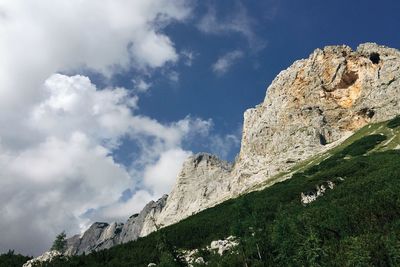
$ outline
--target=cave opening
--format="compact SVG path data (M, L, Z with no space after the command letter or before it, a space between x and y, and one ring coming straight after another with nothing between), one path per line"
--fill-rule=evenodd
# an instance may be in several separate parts
M369 58L373 64L379 64L380 60L380 56L379 53L374 52L372 53L371 53Z
M324 146L327 145L328 142L327 141L325 136L321 134L319 134L319 138L320 144Z

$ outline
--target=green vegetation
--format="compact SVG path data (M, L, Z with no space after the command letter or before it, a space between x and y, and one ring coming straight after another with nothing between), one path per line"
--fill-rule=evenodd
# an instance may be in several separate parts
M397 116L397 117L393 119L388 122L387 126L392 129L396 128L400 126L400 116Z
M294 173L292 178L276 184L261 191L253 192L225 202L213 208L203 211L176 224L162 229L136 241L114 247L110 249L81 256L75 256L67 260L63 259L43 264L43 266L67 267L71 266L146 266L152 262L162 266L185 266L176 253L181 249L205 248L212 240L223 239L232 234L240 239L240 245L230 253L226 253L222 256L202 250L198 253L208 262L208 266L371 266L400 266L400 167L400 151L386 148L397 135L397 128L390 128L398 120L397 118L387 123L375 124L364 128L343 145L330 151L320 160ZM329 180L335 183L335 188L327 191L324 195L308 205L302 205L300 198L301 193L310 191Z
M18 254L14 254L16 253L12 250L9 250L7 253L0 255L0 267L20 267L26 262L32 258Z
M64 231L58 235L57 236L51 248L51 250L55 250L61 252L61 253L65 252L67 244L66 237L66 235Z

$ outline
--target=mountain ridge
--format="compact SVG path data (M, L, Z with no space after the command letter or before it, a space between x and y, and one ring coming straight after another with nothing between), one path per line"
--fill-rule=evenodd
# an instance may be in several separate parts
M400 189L400 172L398 166L400 158L400 115L391 120L367 125L348 138L344 142L321 155L293 173L291 178L261 190L242 195L200 212L177 223L160 229L143 238L107 249L80 256L57 256L39 265L44 267L121 266L221 266L353 266L398 266L400 262L400 238L399 234L400 220L400 201L398 193ZM310 197L306 202L304 196Z
M361 44L354 52L349 46L328 46L323 49L317 49L306 59L295 61L290 67L279 74L267 89L267 93L264 102L245 112L242 141L239 155L233 165L225 162L210 154L202 153L193 156L184 163L171 194L155 202L150 202L136 217L132 217L124 225L114 223L83 234L82 239L76 236L68 239L67 255L87 253L107 248L145 236L162 227L168 226L203 210L252 190L271 185L289 177L285 176L275 179L278 174L287 172L298 164L340 144L347 137L367 124L390 119L399 113L400 97L400 54L398 50L371 43ZM121 239L122 231L126 237Z

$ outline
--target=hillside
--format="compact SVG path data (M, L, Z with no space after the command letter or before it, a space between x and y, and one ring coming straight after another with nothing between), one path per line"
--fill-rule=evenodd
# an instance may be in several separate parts
M400 261L400 171L398 167L400 160L400 117L388 121L367 125L340 145L292 169L291 178L261 190L244 195L203 211L176 224L166 227L138 240L86 255L74 256L43 264L47 266L146 266L150 263L155 263L159 266L186 266L183 261L176 260L183 250L205 248L211 241L226 238L231 235L239 239L239 245L221 256L206 250L201 250L197 253L211 266L398 266Z

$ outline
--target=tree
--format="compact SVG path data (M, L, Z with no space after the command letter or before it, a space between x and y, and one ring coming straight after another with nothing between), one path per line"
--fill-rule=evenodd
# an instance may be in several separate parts
M51 250L55 250L60 252L63 253L65 252L67 244L65 230L58 235L57 236L51 248Z

